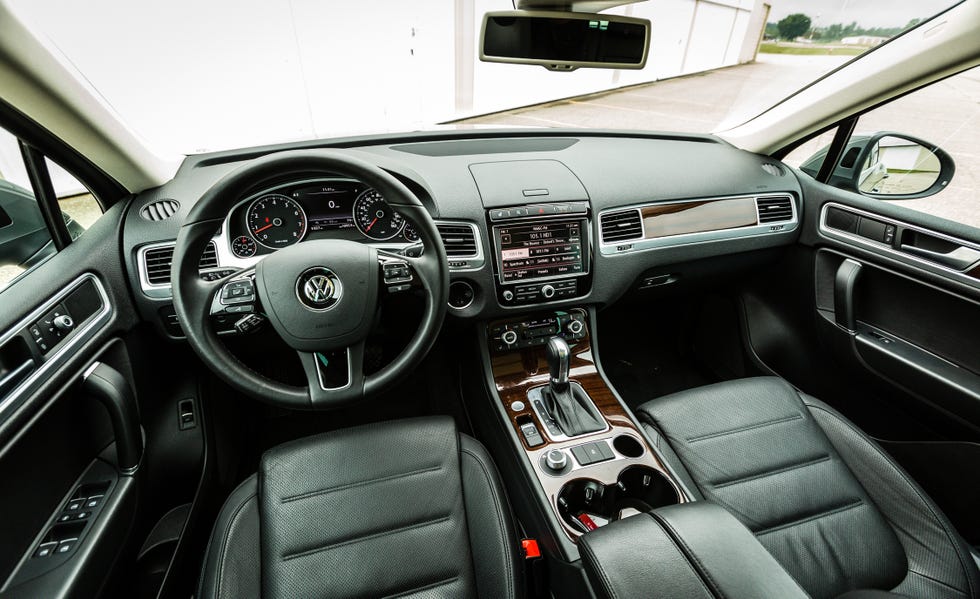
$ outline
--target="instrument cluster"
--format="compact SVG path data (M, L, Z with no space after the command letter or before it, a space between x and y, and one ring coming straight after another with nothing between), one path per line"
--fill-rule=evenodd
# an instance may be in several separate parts
M348 179L323 179L291 183L258 193L246 199L233 209L227 222L230 250L236 257L245 259L275 251L307 239L336 238L374 242L413 243L420 239L416 229L387 203L380 192L359 181Z

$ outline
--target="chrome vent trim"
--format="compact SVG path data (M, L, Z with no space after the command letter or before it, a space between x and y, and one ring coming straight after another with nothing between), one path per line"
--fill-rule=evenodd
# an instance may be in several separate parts
M601 239L603 243L614 243L643 238L644 233L641 213L639 209L626 210L606 213L600 216L600 225Z
M152 287L170 286L170 273L175 244L167 244L144 248L140 260L145 283ZM218 267L217 252L215 244L212 240L205 249L200 260L200 270Z
M791 198L787 196L765 196L755 198L758 216L758 223L765 224L790 221L794 218L793 202Z

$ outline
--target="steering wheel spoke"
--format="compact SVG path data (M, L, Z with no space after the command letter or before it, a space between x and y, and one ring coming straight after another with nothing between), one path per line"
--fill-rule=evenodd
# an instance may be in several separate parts
M238 271L211 283L213 287L209 314L212 323L221 334L231 333L242 334L252 332L266 321L255 281L255 269L250 267Z
M312 407L324 406L339 400L359 398L363 392L365 378L363 366L366 340L362 340L342 349L318 352L297 351L306 375Z

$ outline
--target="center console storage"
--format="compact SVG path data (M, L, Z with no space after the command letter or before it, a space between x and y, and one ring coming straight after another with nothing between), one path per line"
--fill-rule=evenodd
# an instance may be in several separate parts
M782 599L805 599L807 594L760 543L750 531L722 507L705 501L661 508L618 521L583 535L579 541L580 553L593 589L599 597L645 597L651 599L672 599L678 597L705 599L724 597L731 599L753 599L761 597L778 597Z

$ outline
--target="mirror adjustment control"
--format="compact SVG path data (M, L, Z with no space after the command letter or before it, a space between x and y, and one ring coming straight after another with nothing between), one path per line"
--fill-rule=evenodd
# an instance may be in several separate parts
M62 314L53 318L53 323L56 328L61 331L65 333L69 332L73 328L75 323L71 317L67 314Z

